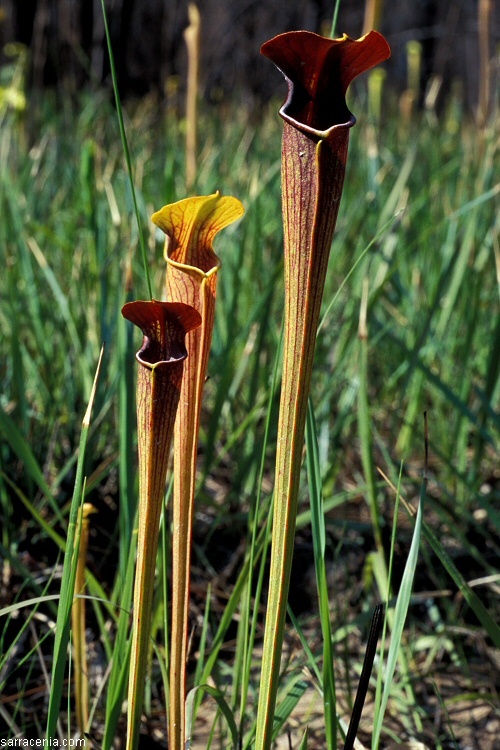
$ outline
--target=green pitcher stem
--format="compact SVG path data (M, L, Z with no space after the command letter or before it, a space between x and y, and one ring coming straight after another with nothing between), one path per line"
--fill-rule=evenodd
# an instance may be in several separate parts
M285 241L285 327L283 371L277 446L270 584L268 597L261 685L258 714L267 720L257 722L256 750L268 749L271 745L274 709L277 691L295 533L295 527L308 398L310 387L318 322L331 242L341 196L348 143L348 128L341 128L335 133L334 149L329 142L313 139L285 122L284 127L282 159L283 211Z
M207 369L214 319L216 274L210 279L203 279L197 287L195 304L201 315L202 325L187 335L186 344L188 352L174 432L174 492L172 516L173 531L172 542L172 614L170 660L169 747L173 750L183 750L185 742L186 663L189 633L188 628L190 589L190 576L193 520L199 429L203 388Z
M138 398L139 471L140 479L138 554L134 590L131 661L129 676L127 748L135 748L138 741L149 652L150 620L152 610L159 525L162 510L169 451L179 393L179 389L172 389L170 382L161 382L166 379L170 381L170 375L141 367L139 371L137 390ZM179 387L183 363L174 366L179 369ZM162 408L154 409L160 403Z

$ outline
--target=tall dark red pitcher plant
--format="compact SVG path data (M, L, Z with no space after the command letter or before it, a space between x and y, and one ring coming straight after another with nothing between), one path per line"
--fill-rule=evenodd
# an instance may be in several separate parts
M316 335L331 244L343 187L350 129L356 121L347 107L344 94L355 77L389 57L390 49L384 38L374 30L357 41L347 37L331 40L306 31L283 33L264 44L260 52L275 63L288 81L288 96L280 112L284 122L282 146L282 183L285 283L285 327L283 373L278 431L271 566L257 722L256 750L269 750L271 742L295 531L295 523L308 396L310 387Z

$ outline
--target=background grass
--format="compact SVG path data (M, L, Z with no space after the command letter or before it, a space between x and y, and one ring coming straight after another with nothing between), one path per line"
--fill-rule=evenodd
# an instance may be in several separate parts
M392 516L396 495L378 469L396 486L402 460L401 497L418 499L423 463L423 410L429 412L430 470L425 516L433 537L423 544L412 603L389 702L394 718L381 735L425 736L433 701L422 685L442 667L464 675L457 694L498 704L498 677L478 686L473 665L482 664L485 676L497 634L500 531L498 466L500 341L498 224L494 126L481 132L453 98L439 120L431 111L400 118L397 100L387 91L381 116L360 85L350 104L360 123L353 129L347 176L324 299L325 317L318 338L312 397L316 425L315 496L323 498L324 536L321 589L330 588L334 649L344 697L337 710L346 719L362 659L351 639L365 637L374 602L397 594L411 538L409 515ZM74 99L31 98L25 111L3 110L0 136L1 378L0 511L3 607L34 598L37 604L6 611L0 621L0 736L43 736L47 709L42 663L49 674L57 603L48 597L59 592L61 540L67 532L81 428L102 341L106 348L86 450L86 498L100 511L91 521L88 633L93 711L92 732L108 746L122 731L123 666L127 652L126 628L135 505L134 353L139 343L119 315L126 299L147 297L134 212L114 109L104 92L88 92ZM194 558L192 674L198 686L211 680L232 710L245 745L251 743L262 618L253 595L266 587L266 560L278 389L272 386L282 315L282 250L279 159L281 126L275 106L252 113L226 105L202 111L199 122L201 148L195 192L235 194L247 208L244 219L217 238L216 249L222 259L215 330L202 424ZM126 109L125 118L140 212L150 260L153 296L163 298L162 238L147 218L164 204L184 197L183 120L148 98ZM305 470L291 608L305 647L289 651L276 733L284 733L285 719L311 683L321 685L321 627L317 613L308 486ZM156 647L145 703L153 728L163 729L166 685L164 624L168 619L168 577L160 573L153 628ZM435 680L441 721L432 732L436 748L461 735ZM62 732L75 732L70 698L61 717ZM386 576L392 526L397 526L390 587ZM226 722L213 722L213 736L226 736ZM366 338L357 336L361 308L366 319ZM194 735L201 690L192 699ZM312 734L308 747L325 745ZM253 660L246 646L256 636Z

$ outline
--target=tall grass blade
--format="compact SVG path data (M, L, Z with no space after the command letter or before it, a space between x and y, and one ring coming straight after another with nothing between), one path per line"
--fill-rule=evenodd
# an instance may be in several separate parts
M363 470L367 487L367 497L374 537L380 566L385 567L384 558L384 552L381 529L381 521L378 507L376 482L372 448L372 429L369 402L368 361L368 333L367 320L368 298L368 279L364 278L358 330L359 344L359 377L358 400L358 430L360 441ZM381 595L385 598L386 592L382 591Z
M81 735L86 730L89 719L89 688L86 631L86 610L84 594L85 590L85 574L89 537L90 514L95 513L96 509L89 503L85 503L79 508L78 525L78 535L79 539L77 568L75 578L75 596L72 608L72 629L73 655L75 694L76 721Z
M44 495L58 520L62 523L64 523L61 511L54 498L53 493L46 480L42 470L33 452L31 447L20 431L11 417L0 407L0 429L6 442L10 445L11 449L23 464L29 477L31 477L40 490Z
M137 506L137 498L135 490L135 450L134 446L135 422L134 394L135 390L133 335L133 327L120 317L118 324L119 398L119 471L120 489L119 520L120 542L119 546L120 562L120 576L124 581L129 569L130 551L132 546L132 535ZM126 292L125 302L132 302L132 292L130 288ZM131 280L131 273L127 273L127 278Z
M265 423L261 457L257 483L255 503L252 509L250 546L249 555L249 578L246 593L246 602L244 608L248 618L251 609L252 583L253 570L257 552L256 546L261 510L261 497L268 443L279 372L283 338L283 327L282 325L274 363ZM257 627L258 607L262 591L265 569L265 561L267 554L267 547L270 541L270 523L267 524L269 532L265 537L263 554L255 591L255 604L249 630L247 621L244 622L244 632L249 634L244 639L243 673L240 706L240 735L242 735L247 707L248 695L251 673L252 655Z
M500 627L494 619L478 596L465 580L441 542L428 524L423 524L423 534L440 560L443 566L458 587L461 593L475 615L490 637L496 648L500 648Z
M285 694L282 699L279 695L274 719L273 734L273 739L276 740L285 723L288 719L304 694L308 687L308 683L302 679L301 675L297 675L291 678L285 686L283 691Z
M500 648L500 627L494 620L485 606L457 568L449 554L442 543L430 527L427 522L422 522L422 534L433 550L443 566L457 586L466 601L492 640L496 648ZM401 497L401 500L410 514L414 515L410 505ZM394 488L394 486L388 477L379 469L381 476Z
M117 115L123 151L126 161L129 182L137 225L144 273L149 299L153 298L145 241L144 236L143 225L139 211L133 175L132 165L126 132L124 122L118 86L118 82L106 11L105 4L105 0L101 0L101 4L107 45L116 106Z
M92 389L87 408L82 424L79 453L73 494L69 518L60 597L56 625L51 684L47 720L46 736L48 740L54 737L57 723L59 716L70 631L72 609L78 557L78 551L76 543L76 533L79 508L83 501L84 481L84 463L92 410L104 352L102 347Z
M422 529L424 505L427 488L427 475L425 474L422 484L418 509L410 548L395 608L391 639L384 676L384 687L380 707L375 720L372 743L372 750L377 750L379 746L383 721L388 702L402 638L403 630L409 606L413 583L418 557Z
M307 471L310 495L311 517L314 557L323 645L323 679L322 677L326 742L329 750L337 750L337 724L333 645L330 615L330 608L325 557L326 545L325 525L320 464L317 431L311 398L309 397L305 436L306 448Z
M116 735L117 726L121 713L127 685L128 669L130 656L131 638L129 637L130 611L133 593L136 553L137 531L137 521L131 537L128 552L127 565L121 591L120 606L116 634L113 647L112 663L109 678L106 701L104 733L102 741L102 750L110 750Z
M54 272L50 266L44 254L34 238L28 238L27 243L37 262L54 296L71 339L74 350L77 355L83 384L85 391L90 391L92 383L92 378L89 365L85 357L83 356L82 343L79 336L74 318L71 312L68 299L61 288Z

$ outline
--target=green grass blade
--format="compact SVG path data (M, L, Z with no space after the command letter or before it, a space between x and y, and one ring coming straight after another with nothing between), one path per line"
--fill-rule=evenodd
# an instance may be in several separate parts
M130 557L129 552L132 542L133 525L137 506L137 498L135 478L136 472L135 448L134 444L135 426L135 369L133 365L135 358L135 352L133 343L134 329L122 316L119 316L118 324L119 392L119 452L120 456L119 465L120 493L119 513L120 543L119 547L120 557L120 571L122 578L126 576ZM133 301L130 291L126 296L125 302Z
M384 674L384 687L379 711L375 721L372 742L372 750L377 750L379 746L383 720L386 710L401 643L404 625L408 611L415 572L418 558L422 528L424 505L427 487L427 478L425 477L422 483L420 498L411 544L395 608L391 642L389 649L386 668Z
M78 360L84 388L85 392L90 392L92 384L92 378L89 366L87 360L84 356L82 345L75 321L70 309L68 298L64 293L58 281L54 272L48 262L46 257L37 243L33 238L28 238L28 245L38 264L60 310L65 325L71 340L74 351L78 356Z
M396 221L403 211L402 209L386 221L373 237L360 254L356 261L351 265L349 270L344 276L334 295L323 313L317 329L317 336L324 326L332 309L342 293L348 281L365 258L372 247L384 236L387 231Z
M389 597L391 593L391 588L390 583L392 579L392 575L397 534L397 528L401 495L400 490L403 468L403 463L401 463L396 492L396 496L393 514L393 522L389 555L389 560L388 579L389 585L387 588L387 599L385 603L385 614L382 633L382 639L380 651L380 664L384 664L384 647L387 629L390 624L392 626L393 619L389 614ZM379 669L377 679L375 699L374 712L375 722L379 716L382 694L382 684L383 674L382 669Z
M123 117L121 103L119 94L117 77L106 12L105 1L101 0L101 4L110 64L117 115L123 151L126 161L129 182L137 225L144 272L149 299L153 298L152 288L151 283L142 222L140 214L137 200L130 154L126 132Z
M321 473L320 466L317 432L312 402L309 397L305 434L307 469L309 488L314 556L319 603L321 627L323 640L323 693L326 739L328 750L336 750L337 744L337 724L335 682L330 614L330 609L325 558L326 542Z
M336 33L337 20L341 2L341 0L335 0L334 11L333 11L331 28L330 31L330 37L335 39Z
M15 454L23 463L28 474L46 497L54 513L60 522L64 523L61 512L53 496L52 490L47 483L43 473L36 459L30 446L23 436L11 417L0 407L0 430L3 434L4 438Z
M67 549L67 540L57 533L41 514L21 491L6 475L2 475L4 479L28 510L38 525L57 546L64 554ZM87 578L90 591L94 597L99 597L100 601L105 605L109 615L114 619L114 610L101 585L96 579L94 575L87 571ZM22 571L27 580L29 577L29 571L23 570L17 559L13 558L12 561L15 567ZM10 554L3 554L9 560ZM37 586L33 580L31 585Z
M60 709L71 623L71 609L73 601L78 551L75 545L78 514L78 510L83 499L84 489L84 473L85 450L88 437L92 408L94 401L103 353L103 349L101 352L87 409L83 420L80 441L80 448L69 520L62 578L60 600L56 625L51 686L47 719L46 737L49 739L54 737Z
M500 626L495 621L478 596L465 580L441 542L428 524L423 524L423 534L440 560L443 566L451 577L460 590L462 595L493 642L496 648L500 648Z
M43 602L56 601L60 599L60 594L55 594L53 595L45 595L14 603L14 604L3 607L0 611L0 617L5 616L12 612L16 612L23 608L29 608L39 604Z
M226 604L217 629L212 641L211 646L210 653L203 668L201 679L205 682L211 674L218 656L219 652L223 645L225 635L232 621L241 598L245 590L249 574L250 563L247 558L240 571L230 596ZM262 554L264 542L269 533L266 525L260 531L256 541L254 564L256 564Z
M231 736L231 746L233 750L237 750L238 746L238 732L235 720L232 712L220 691L213 687L205 684L196 687L189 691L186 700L186 750L190 749L193 728L194 700L197 692L205 692L213 697L216 701L221 712L225 717Z
M289 605L287 608L287 612L293 627L298 635L304 652L307 657L308 664L311 671L315 676L321 689L323 684L323 675L318 665L318 661L312 651L306 636L298 620L295 616Z
M270 387L258 477L255 504L252 510L252 524L249 557L249 580L247 585L245 611L248 617L251 609L252 577L256 555L256 545L258 526L260 518L262 489L273 410L273 406L276 394L283 339L283 327L281 327L279 342L274 362L272 378ZM264 577L264 563L267 553L267 548L271 536L268 532L264 541L264 551L256 588L255 597L256 604L253 613L249 630L246 622L243 632L248 634L244 641L244 664L240 708L240 732L242 735L245 718L251 672L252 655L257 627L258 604L261 595Z
M282 698L278 694L277 704L274 718L273 731L273 741L278 737L284 725L308 688L308 683L303 680L299 674L288 681L283 691L286 694Z
M380 565L384 567L384 552L382 539L380 513L378 509L377 492L372 447L372 429L369 402L368 359L368 334L367 319L368 297L368 279L364 278L363 291L358 331L359 341L359 376L358 399L358 432L360 440L363 470L367 487L367 499L370 512L374 538ZM387 592L381 590L381 594L384 599Z
M127 564L120 602L120 610L118 618L117 630L114 644L111 670L109 678L106 701L104 735L102 741L102 750L108 750L112 747L122 709L127 683L131 644L131 639L128 635L130 620L130 612L133 593L135 566L135 549L137 538L137 526L130 539Z
M65 552L66 546L66 542L63 537L54 530L50 524L46 521L44 517L17 486L4 474L3 478L6 482L8 486L10 486L21 502L25 506L42 530L46 533L48 537L52 539L61 550Z

